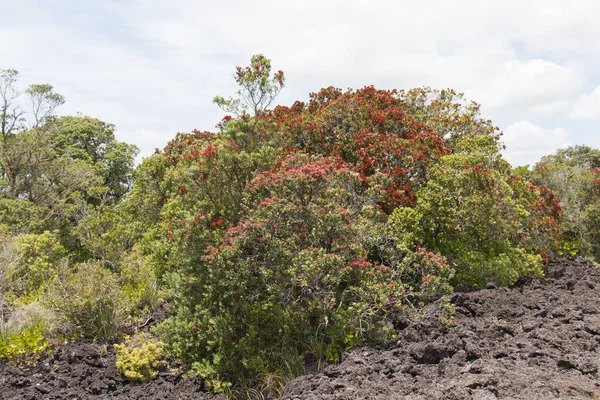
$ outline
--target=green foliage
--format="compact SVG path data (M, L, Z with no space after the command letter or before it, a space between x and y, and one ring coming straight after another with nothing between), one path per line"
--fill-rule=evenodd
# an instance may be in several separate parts
M137 153L137 147L116 141L113 126L89 117L72 117L48 118L47 111L39 109L45 116L44 123L29 130L19 129L6 134L0 150L0 187L2 194L0 201L0 228L15 233L39 233L45 229L52 230L58 229L61 243L77 258L86 258L80 252L78 240L72 236L72 227L85 218L89 205L115 205L131 187L134 157Z
M119 277L123 292L128 301L131 312L149 311L155 309L159 304L161 300L161 294L159 291L158 282L154 272L154 268L143 255L140 246L136 245L132 250L124 256L119 268Z
M38 302L32 302L32 303L21 305L15 308L10 315L9 319L5 323L1 324L3 332L8 332L17 333L22 331L28 327L39 327L43 334L46 335L52 331L56 323L56 317L53 312L45 308Z
M0 358L4 358L18 362L18 363L34 361L39 356L49 350L49 344L46 340L44 334L44 328L41 322L34 326L27 326L22 330L17 332L11 331L0 333Z
M369 257L372 233L385 228L387 217L374 204L381 190L373 188L366 191L358 174L351 171L344 164L325 159L294 156L282 160L277 170L260 174L249 183L243 200L244 210L240 223L227 230L219 246L209 246L206 253L195 262L183 267L177 316L163 324L163 335L174 355L190 363L194 372L206 377L212 386L231 380L242 386L255 384L258 376L285 375L304 360L337 360L341 352L366 341L382 341L393 335L385 319L387 314L402 307L409 288L396 278L401 263L405 272L416 276L414 290L443 291L449 274L441 273L430 281L423 276L447 268L443 259L426 253L419 259L405 259L392 266ZM425 260L432 262L431 272Z
M269 137L256 131L260 126L239 120L224 125L221 132L217 134L196 131L190 134L180 134L159 154L145 160L138 170L142 181L136 181L129 205L134 215L141 215L148 227L143 242L144 252L149 255L159 278L164 279L166 275L180 270L181 266L189 262L195 262L208 245L219 243L223 228L240 219L243 193L248 182L274 162L277 152Z
M53 91L53 86L48 84L32 84L25 90L25 94L28 98L32 120L31 125L35 127L39 127L48 120L52 119L54 117L53 113L56 108L64 104L65 100L65 97Z
M115 206L102 205L96 206L87 206L82 209L82 215L78 225L72 231L73 236L78 240L79 246L84 249L89 257L100 261L112 270L117 271L123 259L141 236L140 229L141 223L133 220L133 216L129 215L127 205L120 203Z
M556 194L563 211L561 222L561 226L563 233L561 240L562 251L573 254L579 254L600 261L600 221L598 215L600 208L600 181L599 177L600 169L600 150L594 149L587 146L574 146L559 150L553 155L545 156L534 168L531 174L531 178L534 183L545 185Z
M78 117L66 116L56 120L46 126L46 134L50 136L52 145L56 158L71 161L80 161L82 166L89 168L92 174L99 179L99 186L104 189L98 194L91 192L86 193L87 196L96 197L100 196L98 200L105 202L116 202L131 188L134 159L138 152L136 146L117 141L114 132L115 126L91 117Z
M134 338L126 337L124 343L114 345L116 352L116 366L118 371L127 378L136 381L147 382L156 378L160 364L160 360L162 356L164 344L156 340L146 333L135 334Z
M49 350L49 344L46 338L54 326L55 318L52 312L43 308L39 303L36 302L17 307L11 314L9 319L5 323L0 313L0 358L6 358L15 362L20 363L32 362L36 360L38 356Z
M449 296L443 296L440 300L440 306L442 313L440 316L440 322L448 326L452 326L456 325L456 308L455 304L451 303Z
M14 240L19 259L15 273L12 279L15 283L11 291L18 296L29 296L38 297L46 285L52 282L55 277L60 266L65 264L66 250L60 243L56 232L46 231L40 234L28 234L16 236Z
M459 93L452 89L437 90L426 87L422 87L404 91L399 91L397 96L404 104L404 110L417 121L430 127L443 138L446 146L452 149L463 139L474 136L486 136L494 140L497 145L501 135L498 128L493 125L492 121L482 118L480 114L481 106L477 103L467 100L463 93Z
M10 199L0 198L0 231L7 232L14 234L39 233L47 225L43 218L43 209L31 202L18 199Z
M84 337L106 341L113 339L117 334L123 320L126 304L121 291L117 275L102 267L97 263L90 262L76 265L74 270L67 268L62 270L52 286L48 288L43 300L52 308L59 311L66 321L70 323L75 331L80 332Z
M456 268L455 284L472 284L481 286L491 281L504 285L513 283L521 275L540 275L542 271L542 255L550 254L555 248L555 238L559 231L556 221L559 209L552 197L544 198L543 193L522 179L511 175L510 166L499 156L497 146L489 136L473 136L457 142L453 154L441 157L439 164L431 168L427 185L416 194L417 204L413 211L397 209L393 217L399 233L408 238L409 243L415 243L445 255ZM409 216L408 223L402 219L403 215Z

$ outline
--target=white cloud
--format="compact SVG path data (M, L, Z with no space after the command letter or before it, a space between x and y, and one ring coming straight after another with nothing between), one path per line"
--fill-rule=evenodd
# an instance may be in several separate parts
M581 95L576 101L573 106L569 115L572 119L591 120L600 120L600 85L594 91L588 94Z
M559 102L572 93L580 86L580 79L575 71L567 67L562 66L555 63L539 59L527 60L529 61L510 60L499 66L491 78L489 82L481 82L479 88L473 90L479 100L487 109L502 108L519 108L523 112L523 107L540 109Z
M554 118L567 116L569 103L581 93L581 83L592 80L593 66L600 64L600 47L591 45L600 41L600 3L596 0L507 0L502 2L459 0L453 1L401 2L389 0L343 0L283 2L272 0L206 2L189 0L141 0L94 2L79 2L75 0L52 0L44 5L35 0L1 1L3 10L13 17L0 25L0 37L15 39L0 42L1 68L17 68L23 73L22 83L48 82L68 98L64 113L81 111L117 124L120 139L134 142L147 152L164 145L176 132L193 128L213 130L222 113L212 102L213 95L232 95L236 90L232 75L235 65L247 63L251 55L260 52L273 59L273 67L286 71L288 85L278 100L285 104L307 99L308 93L329 85L355 88L373 84L382 88L407 88L425 85L441 88L450 87L466 93L468 97L482 104L487 116L504 125L521 120L533 120L545 126L555 126ZM143 141L136 132L145 132Z
M507 148L503 153L505 159L514 166L530 164L531 165L535 164L542 156L554 153L557 149L566 147L570 145L570 136L568 132L562 128L546 129L526 120L522 120L508 125L504 131L503 141Z

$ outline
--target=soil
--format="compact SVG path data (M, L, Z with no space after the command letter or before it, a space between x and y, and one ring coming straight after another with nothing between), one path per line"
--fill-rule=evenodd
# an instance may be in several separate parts
M522 279L512 288L496 288L490 285L484 290L455 293L451 300L456 306L456 327L440 323L440 306L435 303L426 307L421 317L397 319L398 338L380 348L361 348L345 355L340 364L327 366L323 372L302 376L288 383L282 394L281 399L481 399L600 399L600 271L582 258L563 258L549 265L547 277L540 279ZM111 345L103 349L96 344L80 341L56 347L52 355L30 368L20 368L0 361L0 400L25 399L224 399L205 393L200 378L182 379L181 375L165 371L155 380L146 384L133 383L120 376L114 366L115 355Z

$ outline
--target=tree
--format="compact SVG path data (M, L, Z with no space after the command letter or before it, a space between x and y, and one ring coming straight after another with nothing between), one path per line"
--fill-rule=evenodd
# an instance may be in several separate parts
M441 156L449 152L441 135L425 124L417 121L408 114L403 101L399 99L397 90L378 90L371 86L356 91L350 90L343 92L339 89L331 87L323 89L317 93L311 93L309 104L297 102L290 107L278 106L263 118L272 124L272 129L284 137L284 145L288 151L339 157L358 173L367 178L377 175L377 179L384 179L386 183L386 194L381 200L381 206L389 213L398 205L409 205L414 203L414 191L425 183L428 169Z
M18 76L18 71L11 69L0 69L0 100L3 102L0 105L0 120L3 143L5 145L10 134L19 127L18 125L21 121L24 112L15 103L16 99L18 98L19 94L15 87Z
M54 92L52 86L47 84L32 84L24 91L30 107L29 116L19 104L19 98L21 94L16 87L18 71L10 69L5 70L0 69L0 123L2 138L0 149L0 166L4 180L2 190L5 196L14 199L28 190L22 188L24 182L19 179L31 180L36 173L36 169L48 155L46 138L38 132L29 132L25 129L27 125L35 129L39 128L46 122L52 120L54 110L64 103L64 97ZM27 119L31 120L27 124Z
M54 117L54 112L56 108L65 103L65 97L55 92L53 86L48 84L31 84L24 92L29 112L28 114L19 103L19 97L23 94L17 90L16 85L18 78L18 71L11 69L0 69L0 128L4 145L6 146L10 135L22 129L27 125L32 128L41 126L47 121ZM28 118L30 121L26 124Z
M65 102L65 100L63 96L53 91L53 86L46 84L31 84L25 91L26 96L27 96L33 120L30 127L39 127L52 117L54 110Z
M268 108L284 86L285 82L284 72L280 70L271 78L271 61L261 54L251 56L251 61L250 66L244 67L237 66L234 77L240 88L237 93L238 97L226 99L220 96L216 96L213 100L220 108L239 117L253 116L258 117Z
M500 145L499 141L502 134L490 121L481 117L481 106L477 103L466 99L463 93L459 93L452 89L437 90L427 87L421 87L406 91L402 90L398 92L397 96L404 103L406 112L419 122L428 125L436 132L442 136L447 147L452 148L462 139L472 136L488 136L494 139L497 145Z
M534 167L530 173L532 181L537 184L546 186L555 193L563 210L561 221L561 227L563 231L562 242L563 251L590 257L600 262L600 222L598 218L598 210L600 210L600 182L598 178L600 174L600 150L585 146L572 146L567 148L558 150L555 154L544 156Z

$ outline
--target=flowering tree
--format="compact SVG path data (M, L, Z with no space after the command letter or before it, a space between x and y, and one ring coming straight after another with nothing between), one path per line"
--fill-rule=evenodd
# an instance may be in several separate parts
M299 370L304 359L338 359L340 352L366 340L389 338L392 332L385 315L404 307L408 292L447 290L447 280L451 274L443 257L423 252L392 266L370 257L371 237L386 226L387 216L375 205L377 196L385 193L376 189L365 189L361 177L340 160L294 155L281 160L276 170L263 172L248 184L244 197L244 212L240 222L227 229L218 245L208 246L201 260L188 266L184 272L179 314L165 325L175 343L176 354L191 363L194 371L217 382L230 375L240 384L253 384L253 377L271 374L290 374L281 367L292 364ZM418 275L411 287L397 278L399 273ZM439 265L432 270L426 269L429 264Z
M427 169L435 160L449 151L444 144L442 137L426 125L415 121L405 110L403 103L397 96L397 91L378 90L373 87L366 87L357 91L349 91L344 93L338 89L330 87L312 94L308 105L297 101L292 107L277 107L267 117L286 138L289 151L296 151L340 157L368 181L376 174L386 182L386 195L380 200L387 213L400 205L414 205L414 190L425 182Z
M564 212L561 219L561 227L564 233L561 241L562 251L590 257L600 262L600 200L600 150L594 149L587 146L572 146L558 151L554 154L543 157L530 173L533 182L541 185L545 185L555 193Z
M500 144L497 129L479 115L479 105L467 102L454 91L434 91L424 88L406 92L369 87L344 92L331 86L311 95L309 102L266 109L283 85L283 72L270 79L270 62L261 56L254 56L250 67L238 68L235 78L241 87L238 99L215 98L215 102L232 114L221 121L218 133L200 132L179 135L140 167L139 186L133 188L132 201L143 206L140 216L158 212L154 227L146 232L144 246L160 277L172 284L176 299L176 314L160 327L171 352L182 359L216 391L231 382L252 386L263 376L295 376L307 361L335 360L342 351L369 341L383 340L391 336L389 315L402 310L408 304L419 304L427 292L439 295L452 290L451 284L511 283L520 276L541 274L544 258L552 255L560 209L550 191L513 176L509 165L499 155Z
M239 117L255 116L259 116L268 108L284 86L285 80L283 71L278 70L271 79L271 61L261 54L252 56L250 66L243 67L238 66L234 75L236 83L241 87L237 93L238 97L226 99L220 96L216 96L213 100L220 108Z

